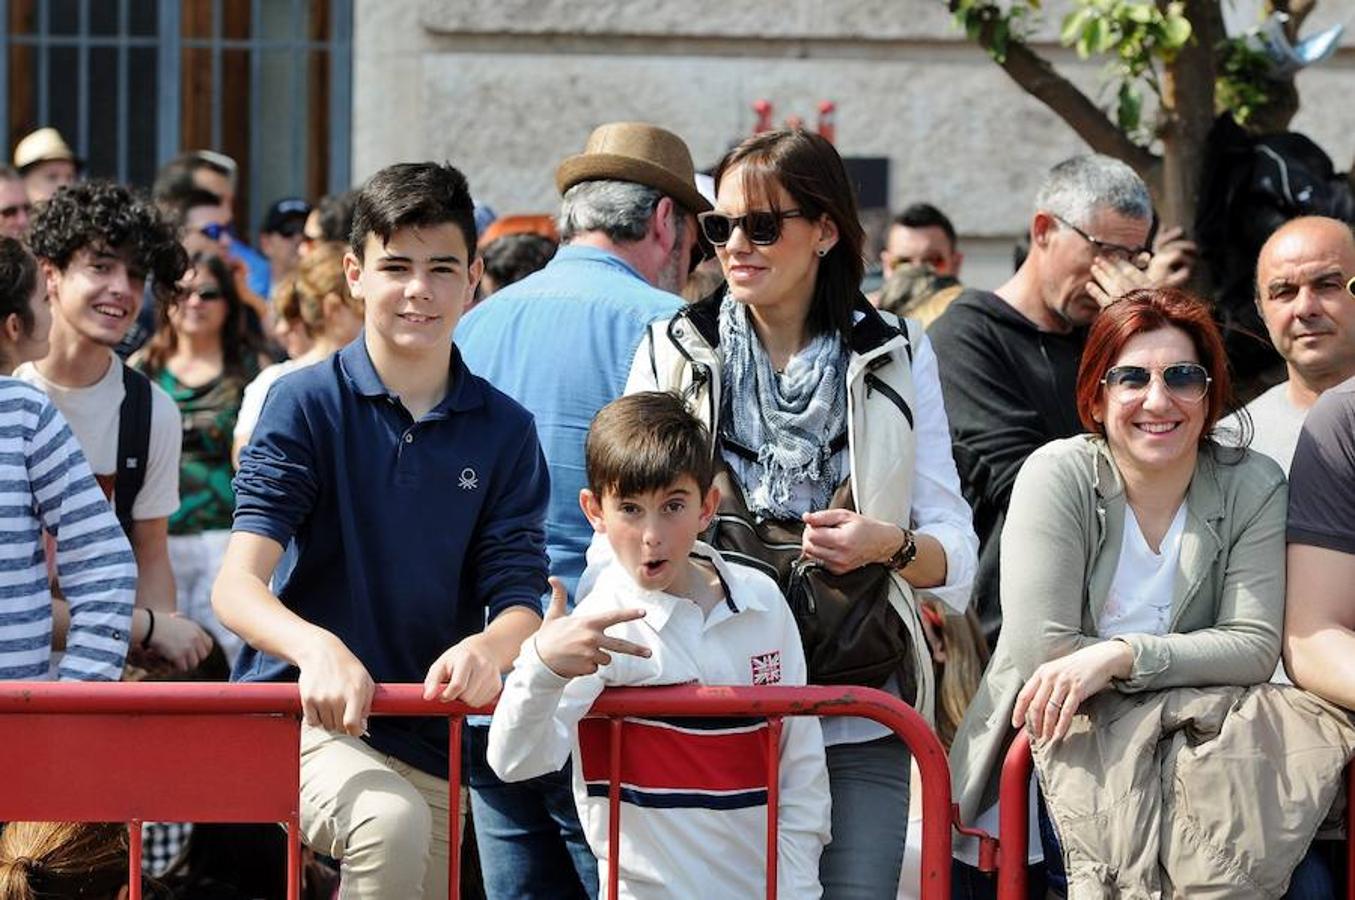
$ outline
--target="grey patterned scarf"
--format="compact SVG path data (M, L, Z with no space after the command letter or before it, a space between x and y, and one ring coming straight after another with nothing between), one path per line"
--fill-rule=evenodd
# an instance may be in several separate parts
M746 478L740 478L749 510L759 518L798 519L801 512L791 505L796 484L808 483L813 497L812 509L827 508L838 480L831 464L830 443L845 430L847 418L845 376L850 355L836 331L818 335L790 360L783 374L778 375L752 327L747 308L726 294L719 310L719 336L723 360L722 382L723 402L721 435L758 454Z

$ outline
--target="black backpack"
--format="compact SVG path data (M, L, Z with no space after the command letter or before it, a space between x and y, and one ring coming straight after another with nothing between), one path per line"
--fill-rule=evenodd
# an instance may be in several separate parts
M152 398L150 381L146 376L122 363L123 386L125 394L120 407L114 495L115 513L125 533L131 537L133 504L144 483L149 450L152 415Z

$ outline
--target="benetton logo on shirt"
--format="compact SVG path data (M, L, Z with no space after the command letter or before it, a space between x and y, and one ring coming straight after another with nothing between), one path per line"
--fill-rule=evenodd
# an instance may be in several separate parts
M474 490L478 488L478 477L475 471L470 467L465 467L460 473L458 485L462 490Z

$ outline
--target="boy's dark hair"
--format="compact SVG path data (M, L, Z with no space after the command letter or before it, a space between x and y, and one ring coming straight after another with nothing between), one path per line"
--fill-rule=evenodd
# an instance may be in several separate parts
M425 162L395 164L382 169L370 178L357 193L349 242L352 251L361 262L368 235L375 234L384 245L401 228L434 226L451 223L459 228L473 258L478 235L474 219L474 205L465 176L450 164Z
M590 490L600 498L605 495L632 496L669 487L686 474L695 480L703 497L710 488L715 472L708 431L676 393L644 392L625 396L603 407L592 420L585 445L587 479Z
M88 181L65 186L38 208L29 228L29 245L35 256L64 270L78 251L91 246L105 247L116 252L129 254L131 267L151 279L157 294L168 296L183 276L189 265L187 253L179 242L174 228L149 201L118 184L107 181Z
M904 227L917 229L931 227L939 228L946 236L952 249L957 245L957 236L952 222L936 207L927 203L916 203L907 207L893 219L892 224Z
M12 314L18 315L26 333L32 330L34 320L29 301L37 285L38 269L36 259L20 241L7 237L0 237L0 323Z

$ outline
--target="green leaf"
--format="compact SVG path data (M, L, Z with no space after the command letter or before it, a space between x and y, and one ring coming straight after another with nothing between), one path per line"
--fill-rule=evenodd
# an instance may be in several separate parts
M1193 30L1190 21L1183 16L1177 15L1169 15L1163 25L1163 37L1162 44L1165 49L1176 50L1185 46L1190 39Z
M1140 24L1150 24L1158 15L1156 8L1148 4L1141 3L1139 4L1131 4L1124 8L1124 17L1130 21Z
M1092 19L1083 30L1077 42L1076 48L1079 56L1084 59L1088 58L1096 47L1100 45L1103 25L1100 19Z
M1061 27L1060 40L1064 46L1072 46L1079 38L1092 14L1088 8L1082 8L1068 15L1064 20Z
M1122 82L1119 89L1118 98L1117 118L1120 128L1128 133L1138 129L1141 120L1142 104L1142 97L1139 91L1129 83Z

